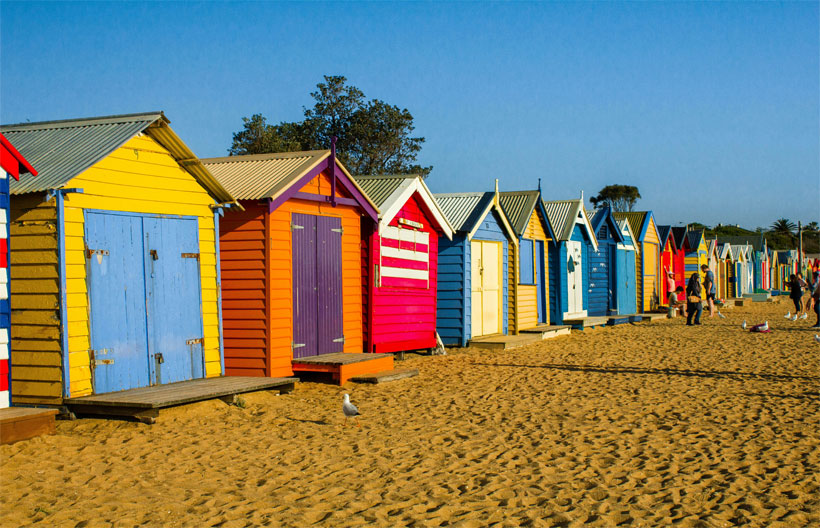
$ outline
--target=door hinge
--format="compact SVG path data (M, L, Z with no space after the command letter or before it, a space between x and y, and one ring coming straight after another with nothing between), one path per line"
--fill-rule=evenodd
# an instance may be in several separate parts
M301 348L306 346L306 344L302 343L300 343L292 342L292 349L294 349Z
M332 340L332 342L337 343L344 343L345 341L345 339L344 334L342 337L338 338Z
M107 355L110 351L110 349L101 349L99 350L89 349L89 357L91 365L95 367L99 365L110 365L114 363L114 359L97 359L97 355Z
M92 249L88 248L90 249L86 249L86 256L90 259L93 255L97 254L102 256L106 256L110 255L108 250L96 249Z
M195 339L192 339L186 340L186 345L201 344L205 343L204 342L204 338L199 338Z
M181 258L190 258L194 259L199 260L201 254L197 253L181 253Z
M343 228L331 228L331 231L343 234L344 232Z
M304 229L304 226L299 225L292 222L291 223L291 230Z

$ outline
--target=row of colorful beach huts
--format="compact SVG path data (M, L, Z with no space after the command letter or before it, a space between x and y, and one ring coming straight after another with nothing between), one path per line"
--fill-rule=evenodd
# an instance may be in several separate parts
M704 231L658 225L651 211L619 213L606 208L588 212L582 199L545 200L538 183L532 190L471 192L433 195L419 176L352 176L331 150L198 159L174 132L160 112L1 126L3 178L0 184L1 278L0 288L1 404L60 406L71 398L222 375L279 377L301 372L328 371L341 363L314 361L343 353L389 358L367 362L370 369L392 369L392 352L435 348L439 339L444 345L463 346L481 336L513 334L534 328L568 324L589 317L638 314L657 310L668 302L665 277L670 270L679 286L705 263L715 272L721 299L782 288L789 274L797 271L798 253L770 251L761 240L706 240Z

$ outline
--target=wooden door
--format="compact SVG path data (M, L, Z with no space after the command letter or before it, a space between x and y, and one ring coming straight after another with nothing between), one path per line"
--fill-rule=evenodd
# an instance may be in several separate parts
M581 242L575 241L566 241L567 260L566 264L567 274L567 280L568 302L567 313L575 313L583 311L583 271L582 249Z
M502 260L502 243L490 241L474 241L471 244L471 337L502 333Z

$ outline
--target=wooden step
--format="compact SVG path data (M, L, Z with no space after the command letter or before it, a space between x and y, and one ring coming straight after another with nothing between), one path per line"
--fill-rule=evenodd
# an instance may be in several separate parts
M393 369L393 370L370 374L365 374L352 377L351 381L358 383L378 384L418 376L419 373L418 369Z
M378 373L393 370L394 364L394 355L389 353L334 353L302 358L296 358L292 360L292 368L294 372L318 372L331 374L334 382L341 385L357 376Z
M471 347L488 350L507 350L523 346L534 343L540 342L542 339L541 335L537 333L523 333L518 335L502 335L481 337L472 339L468 342L468 347Z
M521 334L536 334L540 335L541 339L548 339L564 335L570 335L571 331L571 325L540 325L535 327L521 330Z
M8 444L46 434L56 434L55 415L59 413L57 409L50 409L18 407L0 408L0 444Z
M644 313L638 315L641 322L651 322L666 319L667 315L664 313Z
M623 324L627 324L631 322L631 316L627 315L617 315L613 316L609 316L607 324L610 326L613 326Z
M583 330L591 328L606 326L608 322L608 316L590 316L586 317L571 319L566 319L563 321L574 329Z

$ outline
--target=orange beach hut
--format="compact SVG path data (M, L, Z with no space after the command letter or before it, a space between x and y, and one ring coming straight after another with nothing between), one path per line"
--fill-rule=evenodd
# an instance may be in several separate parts
M378 222L378 209L357 184L331 150L204 158L203 163L246 209L242 212L228 213L220 224L220 246L223 305L222 309L226 375L281 377L298 372L328 372L340 385L353 375L392 369L393 355L363 354L362 224Z

